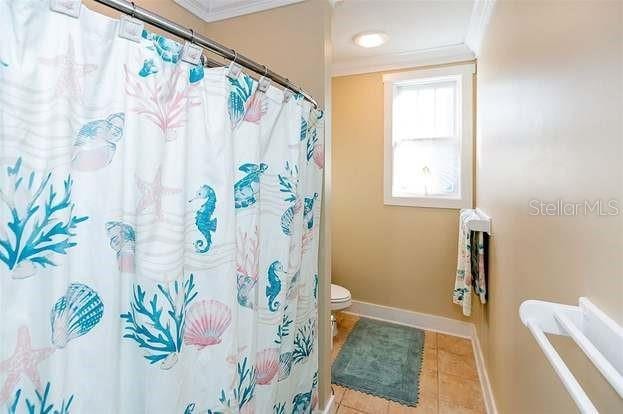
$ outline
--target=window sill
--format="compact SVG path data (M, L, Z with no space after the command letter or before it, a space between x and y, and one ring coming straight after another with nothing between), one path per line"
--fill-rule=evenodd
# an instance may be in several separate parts
M430 208L457 209L471 208L471 201L469 200L458 198L430 197L395 197L386 195L384 198L384 205L397 206L415 207Z

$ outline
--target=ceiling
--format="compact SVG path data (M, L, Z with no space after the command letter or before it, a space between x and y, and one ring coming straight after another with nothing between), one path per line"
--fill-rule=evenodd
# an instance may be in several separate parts
M395 69L468 60L474 59L474 44L478 44L480 32L486 23L484 18L491 9L492 0L327 0L334 5L332 35L333 51L332 72L335 76ZM207 22L212 22L300 2L306 0L174 0L179 4ZM352 40L355 35L367 31L383 31L389 35L389 41L380 47L367 49L355 45Z
M287 5L303 1L305 0L174 0L179 4L194 14L208 22L212 22L225 19Z
M465 42L469 29L475 0L338 0L335 4L332 33L334 74L356 73L400 66L409 66L408 62L416 63L421 60L442 60L452 56L462 59L474 58ZM367 31L382 31L389 35L389 41L380 47L367 49L355 45L352 39L356 34Z

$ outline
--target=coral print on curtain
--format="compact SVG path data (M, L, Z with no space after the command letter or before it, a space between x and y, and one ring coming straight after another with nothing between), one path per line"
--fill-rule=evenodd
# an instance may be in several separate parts
M138 43L118 36L119 23L82 7L79 19L50 11L48 0L0 0L0 231L0 413L106 414L291 413L310 413L318 403L317 350L318 239L323 158L323 116L297 95L288 98L275 86L262 93L245 73L231 79L226 68L207 69L182 62L182 45L145 29Z

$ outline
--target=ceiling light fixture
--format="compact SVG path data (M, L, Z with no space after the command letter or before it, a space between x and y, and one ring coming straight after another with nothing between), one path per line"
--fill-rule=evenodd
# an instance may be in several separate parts
M372 48L380 46L387 42L389 37L386 33L380 32L365 32L357 34L352 38L355 44L361 47L368 48Z

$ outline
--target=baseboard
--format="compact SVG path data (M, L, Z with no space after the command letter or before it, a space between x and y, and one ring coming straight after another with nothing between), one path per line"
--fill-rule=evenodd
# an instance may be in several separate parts
M417 312L359 301L352 300L352 306L343 312L350 313L366 317L415 327L426 330L444 333L471 339L473 334L473 324L466 322L439 316Z
M486 369L484 357L475 325L472 325L473 330L472 337L473 350L475 358L484 401L487 414L497 414L497 410L488 374Z
M474 324L472 323L439 316L396 308L359 301L353 301L352 306L343 312L365 317L419 328L420 329L443 333L470 339L472 342L476 364L487 414L497 414L497 412L488 375L486 371L483 354Z

